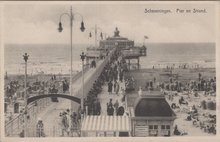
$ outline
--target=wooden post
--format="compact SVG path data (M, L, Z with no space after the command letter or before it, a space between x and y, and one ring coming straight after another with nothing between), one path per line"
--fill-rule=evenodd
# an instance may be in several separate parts
M140 63L139 65L140 60L139 62L139 56L137 60L138 60L138 64L137 62L138 66L138 71L140 68Z
M162 132L161 126L161 122L158 126L158 136L161 136L161 130Z

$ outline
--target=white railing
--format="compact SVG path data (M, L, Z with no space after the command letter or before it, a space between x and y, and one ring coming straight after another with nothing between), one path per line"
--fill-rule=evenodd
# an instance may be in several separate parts
M89 77L89 78L84 81L84 94L87 95L91 88L92 88L93 84L95 81L99 76L102 72L104 68L112 56L115 50L114 48L109 55L103 60L99 60L97 64L97 68L96 66L94 73L93 71L92 73ZM82 96L82 85L76 92L76 97L77 97L81 98Z
M11 137L16 136L17 138L24 128L24 118L23 114L20 114L11 120L5 123L5 136L9 136ZM30 126L28 125L32 126L32 122L33 123L35 124L37 119L37 113L41 112L45 107L51 104L50 98L45 98L37 101L37 106L35 106L35 103L30 104L28 107L28 111L29 121L27 125ZM28 136L32 136L29 132L28 135ZM30 128L30 129L31 130L33 128Z

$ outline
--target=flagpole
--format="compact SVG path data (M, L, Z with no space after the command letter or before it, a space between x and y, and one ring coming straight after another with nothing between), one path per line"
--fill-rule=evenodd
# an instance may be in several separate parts
M143 46L145 46L145 40L149 38L146 36L144 36L144 41Z
M144 37L144 41L143 45L146 49L147 51L147 48L145 44L145 40L148 39L148 36L145 35ZM146 55L147 57L147 53L146 51Z

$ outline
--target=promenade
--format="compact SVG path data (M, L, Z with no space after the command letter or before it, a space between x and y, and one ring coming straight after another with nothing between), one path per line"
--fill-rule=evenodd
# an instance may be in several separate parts
M41 111L37 114L35 115L37 116L36 120L32 121L32 122L29 126L28 136L31 137L35 137L36 133L36 129L32 128L36 128L37 120L41 118L44 124L44 130L46 137L60 137L62 133L61 132L61 117L59 116L60 112L61 112L65 111L71 107L71 102L72 102L73 112L78 112L78 107L79 109L80 104L73 102L67 99L59 98L58 97L59 102L55 102L48 106L47 106ZM82 75L75 80L73 82L72 87L72 91L74 96L80 98L82 98L82 89L84 89L84 98L87 94L91 88L94 82L102 72L104 67L107 63L113 52L110 52L112 53L103 60L98 60L97 59L96 68L90 68L86 71L84 73L84 88L82 86ZM107 95L100 95L101 101L103 108L102 110L104 115L106 111L105 107L108 100L109 101L110 96L106 97ZM106 87L104 87L104 89L103 94L106 94ZM74 135L72 136L76 136L78 135Z
M108 90L108 86L105 84L103 87L103 89L101 93L99 94L98 95L98 99L100 100L101 106L101 115L107 115L107 104L111 98L112 99L113 105L116 101L117 99L119 103L119 107L120 106L126 105L122 102L123 95L120 92L118 95L114 92L111 94L109 94ZM119 82L119 86L122 87L120 86L124 86L124 82ZM121 91L120 89L119 93L120 91Z
M65 110L69 108L70 101L66 99L58 99L59 101L58 103L54 103L46 108L45 107L44 111L38 114L38 117L42 119L44 124L44 128L46 136L47 137L60 137L62 133L61 130L61 120L59 114L60 112L67 111ZM119 102L119 106L125 105L121 102L122 96L123 98L122 94L116 95L114 92L111 94L108 93L108 89L107 85L104 85L103 88L102 92L98 95L98 99L100 100L101 106L101 115L103 116L107 116L107 104L111 98L114 104L117 99ZM91 69L90 72L86 73L85 76L87 79L91 76L91 72L95 72L95 69ZM73 111L77 112L77 110L79 106L80 105L74 102L73 105L74 109ZM75 82L74 81L73 85L79 83L80 83L80 78ZM77 136L77 133L73 133L73 136ZM120 83L120 86L124 85L122 84L124 83ZM52 122L54 123L51 123Z
M70 106L72 101L66 99L62 99L58 98L59 102L58 103L54 103L43 111L43 112L38 115L40 119L41 118L43 120L45 131L46 136L49 137L60 136L61 134L61 129L60 125L59 125L61 121L60 118L59 113L68 110L66 109L70 109ZM73 85L73 94L74 96L79 95L78 93L81 88L82 84L82 77L81 77L71 84ZM96 70L93 68L92 68L84 74L85 83L91 77ZM76 112L78 111L79 104L75 102L73 102L73 111ZM55 123L50 123L53 122Z

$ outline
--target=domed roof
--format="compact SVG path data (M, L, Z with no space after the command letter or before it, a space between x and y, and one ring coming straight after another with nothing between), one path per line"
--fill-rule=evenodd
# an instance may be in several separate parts
M146 95L138 98L135 103L134 108L135 116L144 117L170 117L175 116L175 114L171 108L170 107L170 106L165 99L165 97L160 95L154 96L156 95Z

